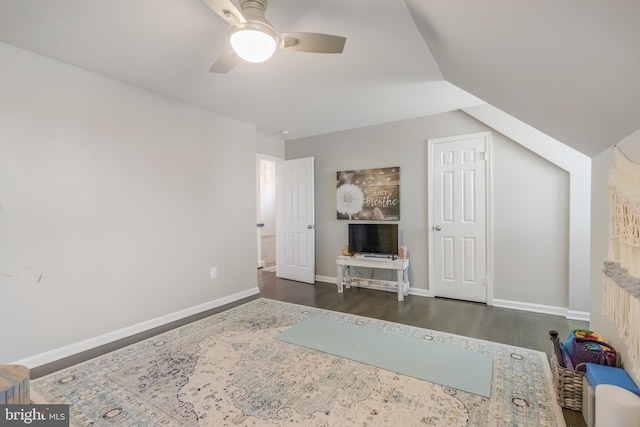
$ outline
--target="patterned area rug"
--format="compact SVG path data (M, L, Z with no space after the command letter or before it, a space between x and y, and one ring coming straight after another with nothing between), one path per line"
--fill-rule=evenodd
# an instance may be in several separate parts
M32 399L37 403L71 403L71 425L78 426L337 426L565 426L564 419L554 397L549 368L545 353L357 316L264 299L259 299L31 382ZM491 399L413 378L274 339L282 331L309 317L359 325L402 336L444 342L494 356Z

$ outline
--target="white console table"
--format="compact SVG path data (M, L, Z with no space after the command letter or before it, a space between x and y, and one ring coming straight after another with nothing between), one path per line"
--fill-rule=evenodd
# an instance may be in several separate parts
M381 290L397 292L398 296L398 301L404 301L404 296L408 294L409 285L408 276L409 258L398 259L367 257L340 256L336 258L337 270L337 286L339 294L343 292L343 286L349 287L351 286L366 287ZM397 280L393 281L374 279L369 279L358 277L352 277L350 273L350 267L363 267L377 269L385 269L396 270L397 274Z

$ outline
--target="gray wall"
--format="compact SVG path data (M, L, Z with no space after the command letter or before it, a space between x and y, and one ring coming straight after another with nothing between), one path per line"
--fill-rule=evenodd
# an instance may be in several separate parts
M273 136L264 136L258 134L256 137L256 151L257 153L281 159L284 159L285 155L285 144L283 139L279 137Z
M0 318L0 365L88 340L183 310L256 289L255 172L256 135L255 127L0 43L0 244L0 272L14 277L0 276L1 301ZM209 267L218 267L218 279L209 279Z
M316 275L336 278L335 258L346 243L348 221L336 220L336 171L394 166L401 167L401 220L399 224L401 244L407 246L411 260L410 274L411 286L421 293L429 289L428 272L427 139L487 131L491 129L461 111L449 113L301 139L286 141L286 159L314 156L315 160L316 210ZM493 298L516 302L555 307L568 307L568 275L567 264L568 242L568 176L564 171L493 130L493 225L495 277Z
M621 353L623 362L628 359L628 347L618 333L616 325L603 315L603 261L607 259L609 236L609 205L608 184L611 149L607 149L592 159L592 231L591 296L590 325L591 329L600 333ZM640 129L621 141L617 145L626 156L636 163L640 163ZM636 382L640 381L637 373L627 371L635 377Z

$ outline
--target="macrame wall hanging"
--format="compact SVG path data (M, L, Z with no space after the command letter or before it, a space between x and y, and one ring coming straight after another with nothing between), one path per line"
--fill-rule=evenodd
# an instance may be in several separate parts
M615 145L612 150L609 180L610 210L609 243L608 259L605 263L603 313L616 324L621 337L625 339L629 349L629 359L625 365L640 376L640 165L627 158Z

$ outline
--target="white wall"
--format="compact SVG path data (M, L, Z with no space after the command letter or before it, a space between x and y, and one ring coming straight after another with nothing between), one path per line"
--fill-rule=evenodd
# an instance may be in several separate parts
M592 159L592 227L591 231L592 245L591 280L591 303L590 328L602 334L616 349L622 356L623 362L628 359L628 349L624 341L618 333L616 325L603 315L603 261L607 259L609 239L609 204L608 184L611 148L604 151ZM636 163L640 163L640 129L622 140L617 145L622 152L630 159ZM640 377L635 377L636 382L640 382Z
M1 307L0 314L0 364L27 358L203 304L256 290L255 179L255 127L0 43L0 206L0 273L15 274L30 266L35 266L12 278L0 276ZM209 267L218 268L218 279L209 279ZM36 283L38 271L43 274L41 284Z
M347 221L336 220L336 171L393 166L401 166L401 220L399 224L401 244L408 246L411 261L410 274L411 288L428 291L427 168L427 139L486 131L491 129L461 111L449 113L290 141L286 142L286 159L314 156L315 160L316 208L316 272L318 276L335 277L335 257L340 254L347 239ZM567 263L568 241L568 178L565 172L495 131L493 135L494 203L494 263L495 267L494 298L540 305L566 308L568 303Z

